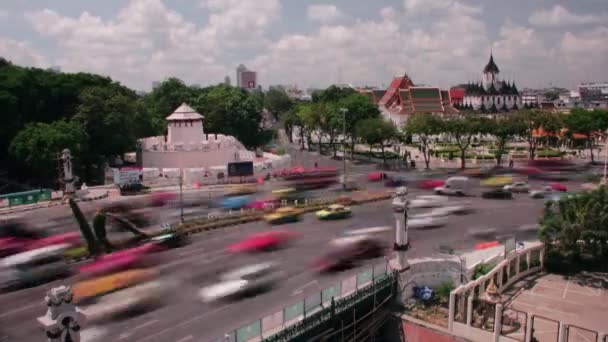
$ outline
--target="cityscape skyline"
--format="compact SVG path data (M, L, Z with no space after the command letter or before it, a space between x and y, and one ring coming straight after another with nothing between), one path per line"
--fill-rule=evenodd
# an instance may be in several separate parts
M153 82L175 76L190 84L218 84L241 63L256 71L259 85L297 84L301 87L321 88L337 82L381 87L392 76L406 72L419 82L445 88L482 77L478 67L486 61L491 50L505 80L517 80L520 86L533 88L557 86L571 89L581 82L600 82L608 80L608 70L604 67L608 36L608 5L600 1L562 2L545 0L536 2L516 1L508 6L498 1L483 2L478 0L441 0L430 3L418 0L385 0L372 4L361 1L349 2L339 0L322 3L307 1L292 3L276 0L247 1L243 2L208 0L193 3L152 0L111 1L100 3L81 3L66 0L33 4L7 0L0 5L0 55L16 64L46 68L55 67L67 72L82 71L107 75L135 89L149 90Z

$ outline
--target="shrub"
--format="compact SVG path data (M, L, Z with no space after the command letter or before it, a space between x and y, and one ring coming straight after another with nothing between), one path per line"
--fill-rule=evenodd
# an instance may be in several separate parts
M452 281L446 281L444 282L443 282L437 287L436 292L439 299L440 303L444 304L448 302L449 301L449 297L451 292L455 287Z
M477 265L476 265L473 272L473 280L475 280L483 276L488 273L494 268L494 264L481 263Z

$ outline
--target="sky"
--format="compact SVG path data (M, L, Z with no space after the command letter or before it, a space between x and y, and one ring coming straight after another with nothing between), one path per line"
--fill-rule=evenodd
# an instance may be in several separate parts
M573 89L579 82L608 81L608 0L272 0L1 0L0 5L0 55L18 65L44 67L58 66L65 72L91 72L109 76L134 89L148 91L153 82L176 76L189 84L206 85L220 83L228 75L234 83L236 67L241 63L258 72L258 83L264 87L277 84L293 84L301 88L326 86L337 83L386 87L394 75L407 73L416 84L426 84L445 88L481 78L481 72L492 52L503 79L514 80L520 89L559 86Z

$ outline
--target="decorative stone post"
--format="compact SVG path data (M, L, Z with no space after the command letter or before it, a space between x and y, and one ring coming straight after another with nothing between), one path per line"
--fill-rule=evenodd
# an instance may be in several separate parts
M72 167L72 160L71 153L69 149L64 149L62 152L62 156L61 158L63 166L63 173L65 185L65 194L72 194L75 192L74 181L74 177Z
M395 214L395 240L394 249L398 251L403 250L407 250L409 246L408 229L408 218L409 202L407 198L408 191L407 187L401 187L396 190L396 197L400 198L403 204L403 215L397 211Z
M81 328L86 324L86 316L72 303L73 295L70 287L63 286L59 286L48 291L45 300L48 308L46 315L38 318L37 320L44 328L49 342L79 342Z

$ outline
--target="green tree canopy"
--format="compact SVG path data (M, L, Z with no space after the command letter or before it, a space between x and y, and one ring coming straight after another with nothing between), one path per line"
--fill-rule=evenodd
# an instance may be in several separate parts
M484 128L482 128L482 133L493 135L496 139L494 153L498 166L501 166L502 157L505 153L507 143L513 139L525 130L524 123L519 120L516 116L510 115L500 116L497 118L484 121Z
M541 140L538 138L538 133L541 128L545 132L550 134L559 132L563 125L562 119L559 114L545 111L532 109L533 110L521 110L514 114L516 119L520 122L518 135L527 141L528 145L529 158L533 159L535 155L535 152Z
M395 126L392 122L385 120L381 117L372 117L374 118L369 118L359 121L356 127L356 133L358 137L372 148L378 145L381 149L384 164L386 162L385 155L385 148L389 142L395 139L397 135L397 130Z
M592 163L594 162L594 147L595 135L608 129L608 112L603 110L597 110L589 111L577 108L572 110L571 113L565 116L564 121L570 135L574 133L584 134L586 137L587 145L589 149Z
M38 178L42 181L50 181L54 180L59 176L58 171L58 156L62 150L66 148L70 149L73 155L78 158L86 148L86 135L78 122L63 120L64 119L49 123L29 123L16 135L11 144L9 151L20 163L17 169L22 169L27 168L32 175Z
M421 141L423 149L422 150L426 168L429 169L430 157L431 154L429 146L430 140L432 136L442 133L445 129L443 120L439 117L430 113L418 113L420 114L415 114L408 118L408 119L402 129L409 135L417 135Z
M263 130L260 125L262 108L260 103L244 90L222 84L219 85L203 88L200 94L193 104L197 111L205 116L204 123L206 132L215 133L220 133L234 136L248 148L254 148L262 145L268 142L272 136L270 133Z
M286 112L293 108L294 104L285 91L275 88L270 88L266 93L264 99L264 107L273 114L275 118L279 118L281 114Z
M484 131L484 122L476 114L464 113L466 114L451 116L445 120L444 131L450 135L455 141L460 150L461 166L463 170L466 166L466 152L471 144L473 136L474 136Z
M319 102L324 102L328 103L331 102L335 103L351 95L356 94L356 92L354 89L345 87L340 87L333 85L321 91L315 92L312 95L312 101L316 103Z

